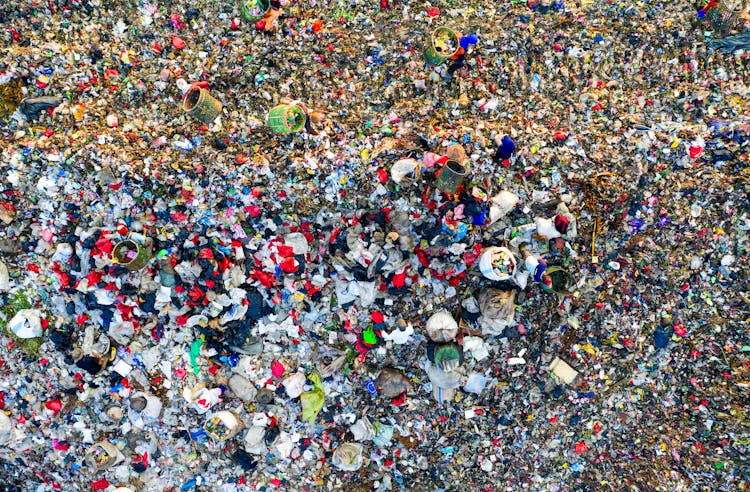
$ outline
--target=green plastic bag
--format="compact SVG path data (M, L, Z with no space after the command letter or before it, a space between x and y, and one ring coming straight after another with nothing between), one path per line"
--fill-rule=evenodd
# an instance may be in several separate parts
M314 374L309 377L309 380L313 382L314 388L312 391L305 392L300 395L302 407L302 417L304 421L313 421L321 410L324 404L325 395L321 380L318 374Z
M199 375L200 371L198 363L198 359L200 355L201 348L203 344L203 339L199 338L194 341L191 346L190 355L190 362L192 366L195 375Z

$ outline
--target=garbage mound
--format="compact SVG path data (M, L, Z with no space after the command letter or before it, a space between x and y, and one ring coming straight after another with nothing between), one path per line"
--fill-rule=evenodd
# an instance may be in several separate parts
M750 357L748 268L750 112L748 3L712 1L533 0L412 3L399 1L104 2L100 0L5 1L0 12L3 46L0 65L0 491L42 491L457 490L748 490Z

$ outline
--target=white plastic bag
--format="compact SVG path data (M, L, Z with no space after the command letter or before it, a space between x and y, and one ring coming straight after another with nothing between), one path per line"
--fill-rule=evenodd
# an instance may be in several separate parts
M410 322L404 329L396 328L390 333L383 331L382 337L386 340L391 341L399 345L407 343L411 335L415 332L413 327Z
M18 311L8 324L8 326L13 333L18 337L24 339L35 338L42 337L43 333L41 322L41 312L37 309L23 309Z
M291 398L296 398L300 396L304 390L304 387L306 379L304 373L296 372L285 379L282 384L285 388L287 395Z
M13 428L12 423L10 419L4 412L0 412L0 444L5 444L10 440L12 433Z
M363 417L350 427L350 431L351 431L356 441L367 441L372 439L374 435L374 430L372 425L367 417Z
M481 394L485 387L489 379L482 373L472 372L469 376L463 388L467 392L477 394Z
M352 443L345 443L338 446L334 452L332 458L332 464L338 468L345 471L357 471L362 465L363 460L362 453L363 449L360 444Z
M503 190L491 198L490 213L489 212L490 225L506 215L518 203L519 199L518 195L505 190Z
M10 278L8 269L6 265L0 260L0 291L8 291L10 288Z
M199 414L204 414L219 401L219 397L222 391L218 388L210 389L204 387L202 388L185 388L183 391L183 396Z
M515 304L515 290L505 291L498 289L485 289L479 294L478 299L480 305L481 315L478 321L482 329L482 333L486 335L500 335L506 326L510 326L514 324Z
M267 447L264 442L265 432L266 432L264 428L259 426L252 426L246 431L244 442L244 447L247 452L252 454L261 455L266 453Z
M397 160L391 168L391 179L398 184L402 183L406 177L419 170L419 162L411 158Z
M295 255L304 255L308 253L309 249L309 245L307 239L303 233L296 232L287 234L284 238L284 242L286 246L291 246Z
M433 314L426 322L426 330L430 339L436 342L447 342L454 339L458 331L458 324L451 315L451 314L446 311L440 311Z
M238 374L234 374L229 380L229 387L236 396L245 402L249 402L253 401L257 393L256 387L246 378Z
M516 274L516 258L508 248L494 246L483 249L479 259L479 268L482 275L491 280L500 281L510 280Z

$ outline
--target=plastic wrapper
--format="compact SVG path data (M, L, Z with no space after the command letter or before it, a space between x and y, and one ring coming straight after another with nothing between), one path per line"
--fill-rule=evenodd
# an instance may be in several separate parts
M18 337L23 339L38 338L42 336L43 332L41 322L41 311L34 309L23 309L18 311L8 323L9 329Z
M496 336L501 334L506 327L511 326L515 324L515 290L485 289L478 295L478 301L480 306L481 314L479 321L483 334Z
M362 466L363 460L362 454L363 450L362 446L356 443L344 443L338 446L333 454L332 461L333 465L345 471L356 471Z
M303 420L310 421L314 420L324 405L325 399L325 393L320 378L317 374L313 374L309 378L313 383L314 387L313 390L302 393L300 396L302 407L302 416Z
M458 331L458 325L450 313L444 311L433 313L427 321L425 328L430 339L436 342L446 342L454 339Z

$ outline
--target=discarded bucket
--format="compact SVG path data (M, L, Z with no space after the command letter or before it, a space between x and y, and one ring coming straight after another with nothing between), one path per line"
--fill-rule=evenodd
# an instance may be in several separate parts
M146 266L151 257L151 244L150 240L145 240L141 244L131 239L126 239L117 243L114 249L113 260L117 263L121 265L130 271L136 271L141 269Z
M459 37L457 33L450 29L443 27L439 27L428 36L424 50L424 57L426 62L432 65L439 65L454 56L458 51L460 47Z
M737 13L723 0L711 0L706 5L698 14L703 13L701 20L706 27L719 32L726 32L732 29L739 20Z
M306 122L306 116L304 112L299 106L293 105L278 105L271 109L268 116L268 124L276 133L285 134L294 133L300 131L304 126Z
M183 110L190 116L206 123L211 123L218 117L222 109L222 103L211 95L208 91L200 87L195 86L191 86L186 93L183 103Z
M246 20L252 23L256 22L263 18L270 8L270 0L243 0L241 4L241 8L243 16Z
M437 188L447 194L452 195L456 193L463 183L468 173L465 167L460 164L456 161L448 160L442 168L439 173L436 184Z
M428 357L432 356L432 361L440 368L443 370L452 370L462 363L463 357L460 346L454 342L450 342L428 347Z
M569 287L571 283L571 276L569 272L563 268L558 266L548 266L545 272L545 275L550 276L551 284L542 283L542 289L548 292L565 295L569 293Z
M86 450L85 457L85 461L87 465L96 469L97 470L103 470L115 465L124 460L124 457L117 447L108 442L104 441L93 445Z

